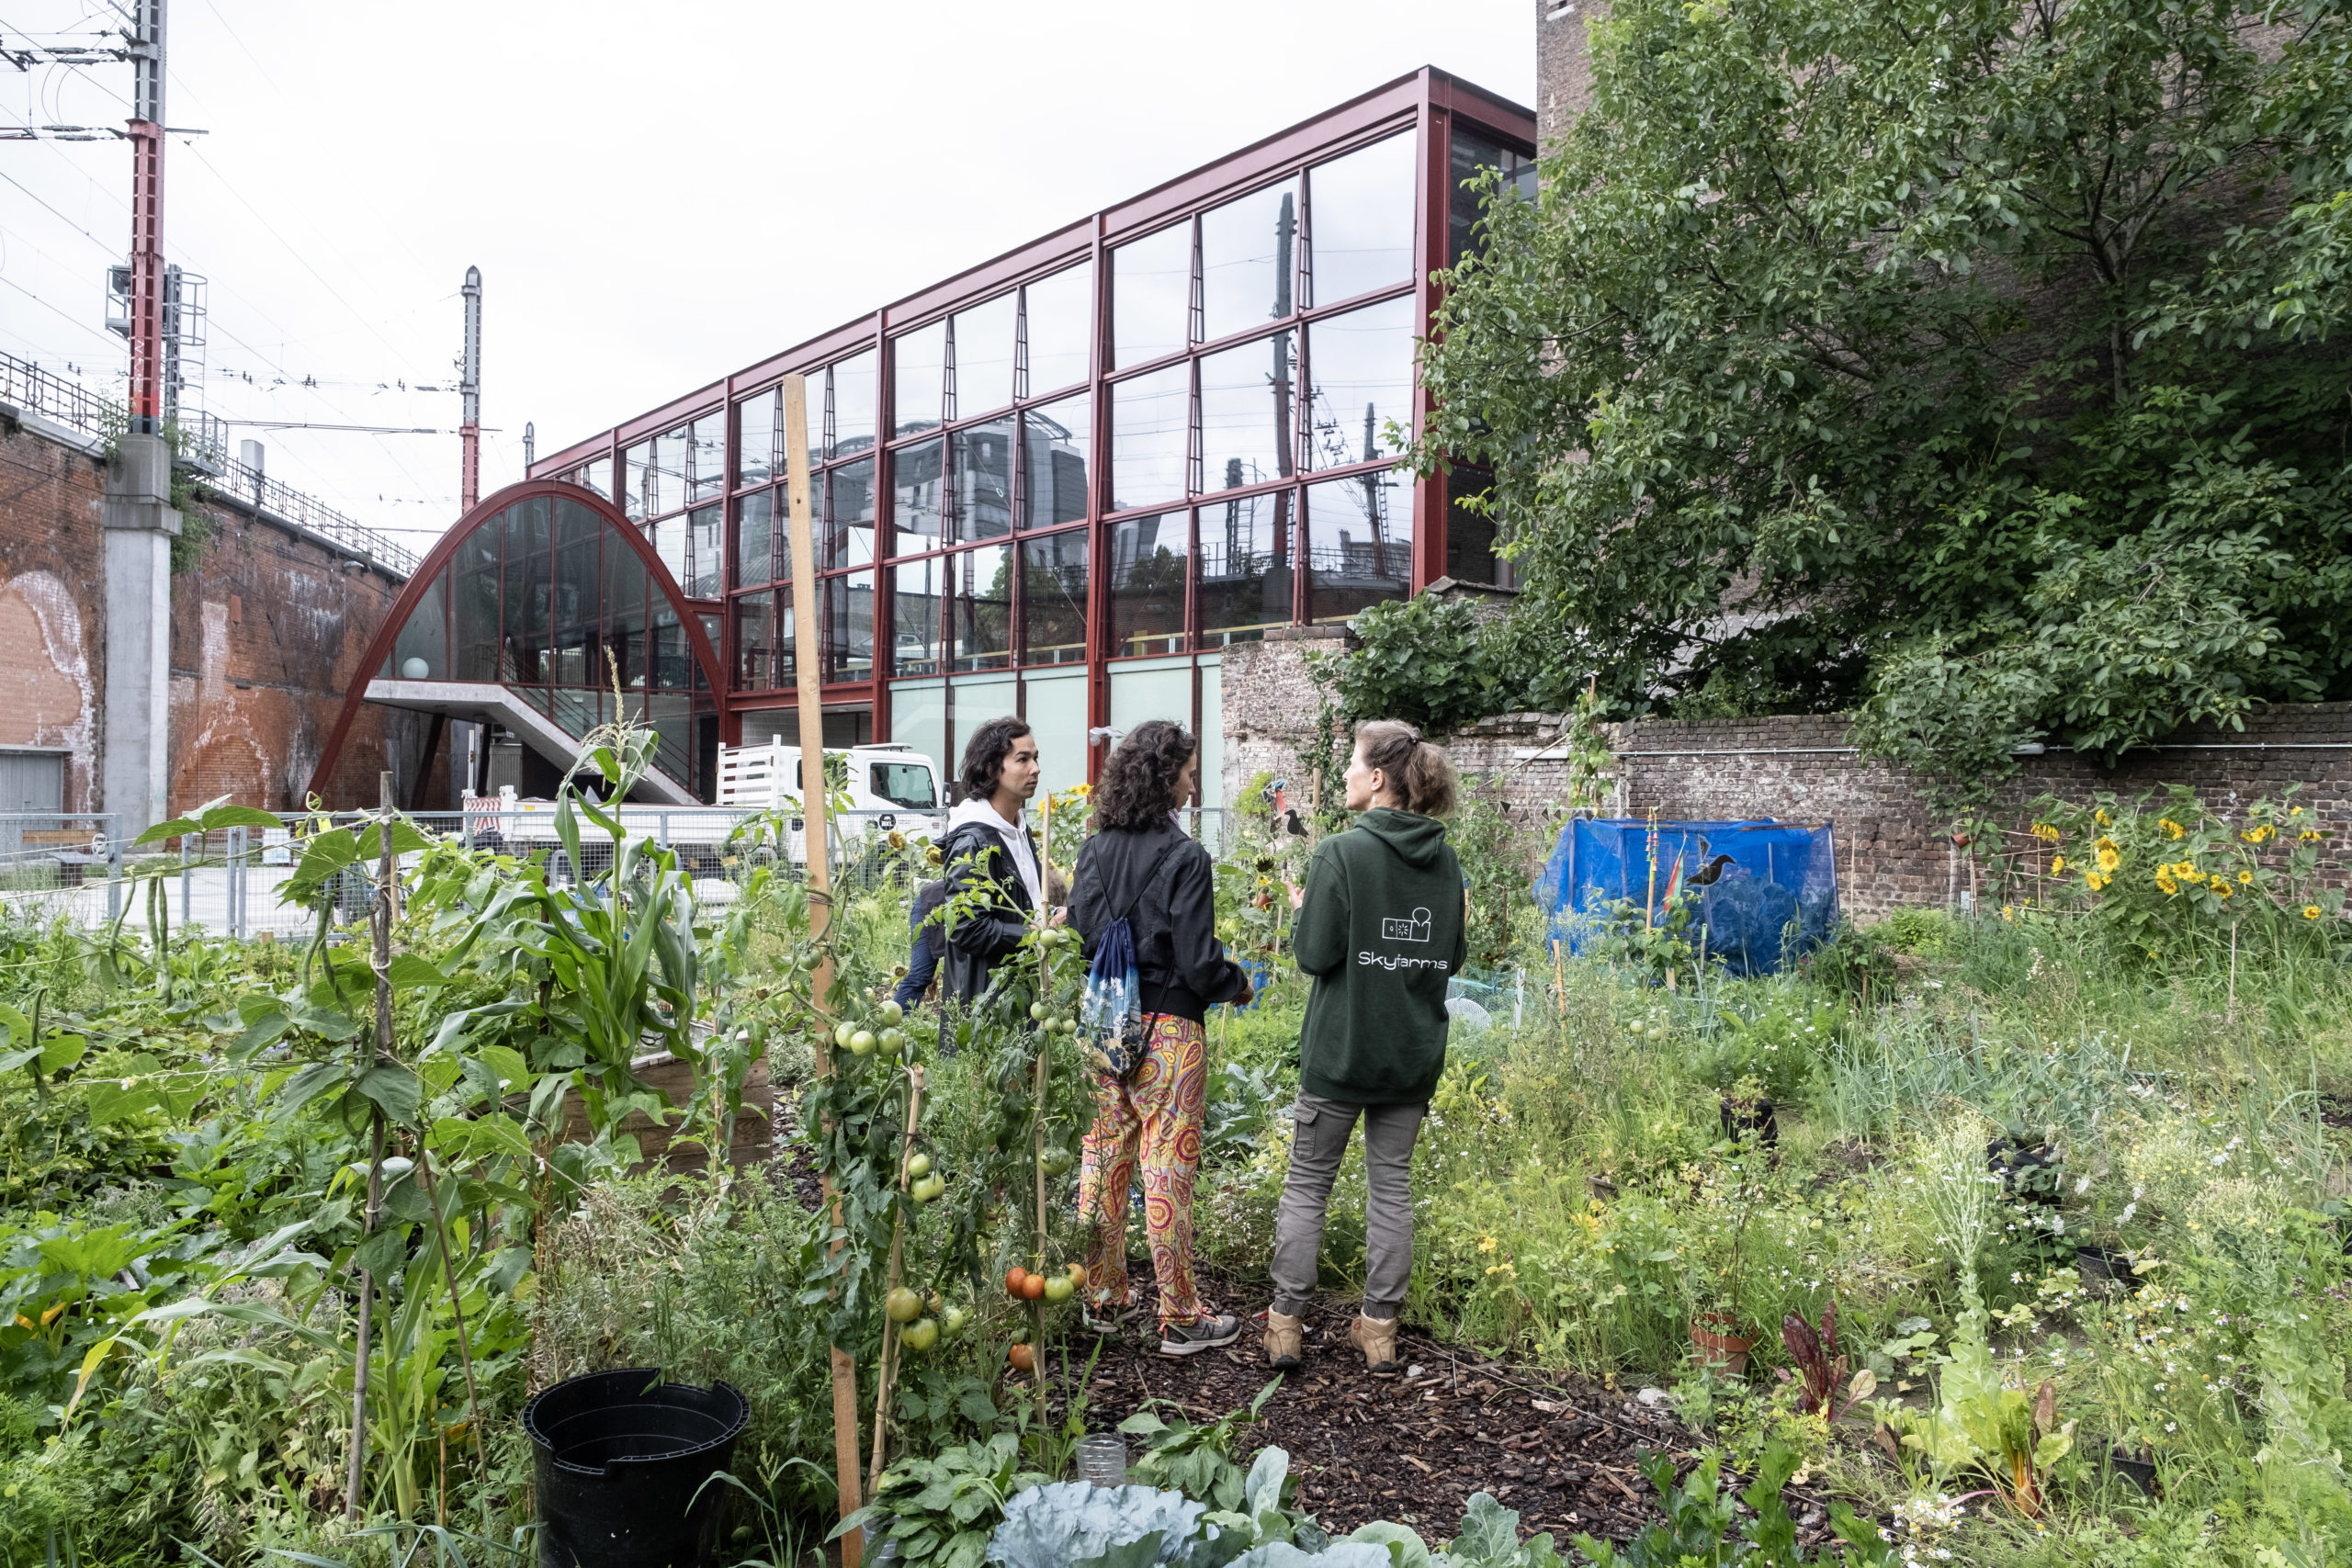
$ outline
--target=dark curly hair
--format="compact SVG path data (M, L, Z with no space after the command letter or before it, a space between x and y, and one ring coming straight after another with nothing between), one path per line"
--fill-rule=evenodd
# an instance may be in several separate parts
M1138 830L1164 824L1178 805L1181 776L1198 747L1193 736L1181 724L1156 719L1141 723L1123 739L1105 761L1094 798L1094 818L1097 829Z
M1034 732L1028 722L1015 716L1008 715L988 720L976 729L967 743L962 761L959 782L964 785L968 797L987 798L993 795L1001 777L1003 762L1016 740Z

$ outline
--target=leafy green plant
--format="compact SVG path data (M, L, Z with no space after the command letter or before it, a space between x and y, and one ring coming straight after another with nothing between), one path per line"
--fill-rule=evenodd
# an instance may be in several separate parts
M831 1540L858 1529L867 1529L877 1545L886 1540L897 1544L900 1560L948 1568L978 1568L1005 1514L1008 1502L1017 1495L1047 1483L1051 1477L1021 1468L1018 1438L1001 1433L980 1443L950 1445L930 1458L908 1458L887 1472L872 1500L842 1522Z
M1737 1495L1754 1517L1743 1519L1730 1495L1720 1490L1721 1454L1710 1450L1686 1478L1679 1480L1673 1461L1662 1455L1646 1455L1638 1462L1666 1509L1666 1520L1644 1527L1621 1551L1611 1543L1581 1534L1572 1539L1578 1554L1599 1568L1725 1568L1733 1564L1774 1568L1838 1561L1827 1556L1808 1557L1800 1547L1781 1492L1800 1467L1796 1452L1777 1439L1767 1444L1752 1483ZM1844 1546L1843 1562L1872 1568L1896 1562L1894 1546L1841 1500L1831 1506L1831 1529Z
M1144 1439L1144 1452L1130 1465L1130 1472L1139 1482L1173 1488L1227 1512L1242 1506L1248 1477L1232 1457L1235 1440L1242 1429L1261 1420L1264 1407L1283 1381L1279 1375L1269 1381L1247 1407L1233 1410L1213 1422L1194 1423L1184 1416L1175 1403L1152 1400L1119 1424L1117 1431ZM1153 1407L1163 1404L1170 1414L1164 1420Z

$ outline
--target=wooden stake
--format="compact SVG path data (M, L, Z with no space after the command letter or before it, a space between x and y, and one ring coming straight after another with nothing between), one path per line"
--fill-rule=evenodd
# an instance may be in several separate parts
M820 616L814 566L811 482L808 461L808 412L805 378L787 375L781 383L786 425L789 545L802 774L802 810L810 936L820 945L811 1001L820 1020L827 1018L826 1001L835 971L826 941L831 915L830 846L822 727ZM862 1506L855 1364L848 1351L836 1344L831 1349L839 1515L844 1521ZM841 1568L860 1568L863 1540L854 1531L841 1538ZM820 1077L831 1074L829 1043L820 1028L816 1051L816 1069ZM836 1232L842 1223L838 1198L829 1178L824 1185Z
M869 1493L878 1489L884 1468L888 1404L895 1382L899 1328L885 1313L883 1343L878 1371L872 1456L866 1486ZM913 1155L921 1111L924 1078L923 1068L920 1065L910 1066L908 1107L898 1183L902 1203L911 1183L908 1167ZM894 1214L891 1246L886 1279L886 1298L900 1282L903 1240L901 1216Z
M1035 1193L1035 1271L1045 1271L1047 1239L1047 1181L1043 1167L1051 1034L1039 1030L1034 1077L1033 1166ZM1042 1298L1032 1303L1033 1384L1040 1398L1039 1416L1043 1416L1042 1397L1045 1377L1045 1303ZM1042 891L1050 864L1052 815L1049 793L1038 857L1041 863L1041 895L1035 913L1040 937L1049 927L1049 911ZM1039 942L1039 993L1041 1001L1051 994L1051 950Z
M392 773L379 772L379 847L378 888L370 908L371 964L375 978L375 1025L370 1047L357 1053L360 1075L392 1055L391 989L389 976L394 888L398 880L392 832L396 796ZM354 1523L359 1518L366 1450L366 1405L369 1370L373 1286L371 1270L362 1269L359 1277L360 1297L356 1334L353 1419L346 1481L345 1517ZM371 1149L362 1245L375 1232L381 1199L381 1172L387 1127L379 1107L371 1113Z

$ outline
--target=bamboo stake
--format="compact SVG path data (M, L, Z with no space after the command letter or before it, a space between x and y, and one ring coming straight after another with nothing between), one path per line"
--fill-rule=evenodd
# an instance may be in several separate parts
M378 888L370 908L371 964L375 977L375 1023L372 1052L361 1055L361 1073L390 1056L392 1038L391 989L389 977L392 905L390 889L398 876L391 833L396 796L392 773L379 772L379 847ZM353 1419L346 1481L345 1520L356 1522L359 1516L366 1450L366 1405L369 1370L373 1288L372 1270L360 1270L360 1297L356 1334ZM371 1148L362 1244L375 1233L381 1200L381 1176L386 1130L380 1106L371 1113Z
M1051 1036L1040 1030L1034 1075L1033 1164L1035 1195L1035 1271L1044 1273L1047 1238L1047 1185L1044 1166L1046 1100ZM1040 1398L1040 1420L1045 1376L1045 1303L1042 1297L1032 1303L1033 1384ZM1041 940L1049 924L1046 901L1041 895L1035 913L1039 934L1039 998L1051 995L1051 951ZM1050 865L1052 815L1049 792L1039 853L1041 890Z
M781 385L786 425L789 541L802 778L802 809L810 934L820 952L812 984L812 1004L821 1021L835 974L827 938L831 913L830 849L820 694L820 610L815 578L806 382L802 376L786 376ZM848 1351L836 1344L831 1349L839 1515L844 1521L862 1506L855 1364ZM860 1568L863 1541L854 1531L841 1537L841 1568ZM815 1053L819 1076L831 1075L830 1047L820 1028ZM829 1178L824 1188L836 1232L841 1228L840 1201Z
M919 1065L908 1067L909 1099L898 1184L901 1199L900 1213L894 1214L891 1246L886 1280L886 1297L900 1284L903 1242L903 1206L910 1181L909 1168L914 1150L921 1111L924 1077L923 1068ZM884 1468L888 1403L895 1382L899 1327L886 1314L878 1376L871 1462L866 1485L869 1493L878 1489Z

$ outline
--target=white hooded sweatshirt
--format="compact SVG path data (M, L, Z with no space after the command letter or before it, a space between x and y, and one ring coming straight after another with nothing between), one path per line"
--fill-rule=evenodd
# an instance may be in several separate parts
M974 796L955 807L949 817L948 829L950 834L967 823L978 823L996 832L1006 845L1010 860L1028 893L1033 908L1042 908L1045 902L1044 886L1034 846L1023 824L1008 823L987 798Z

